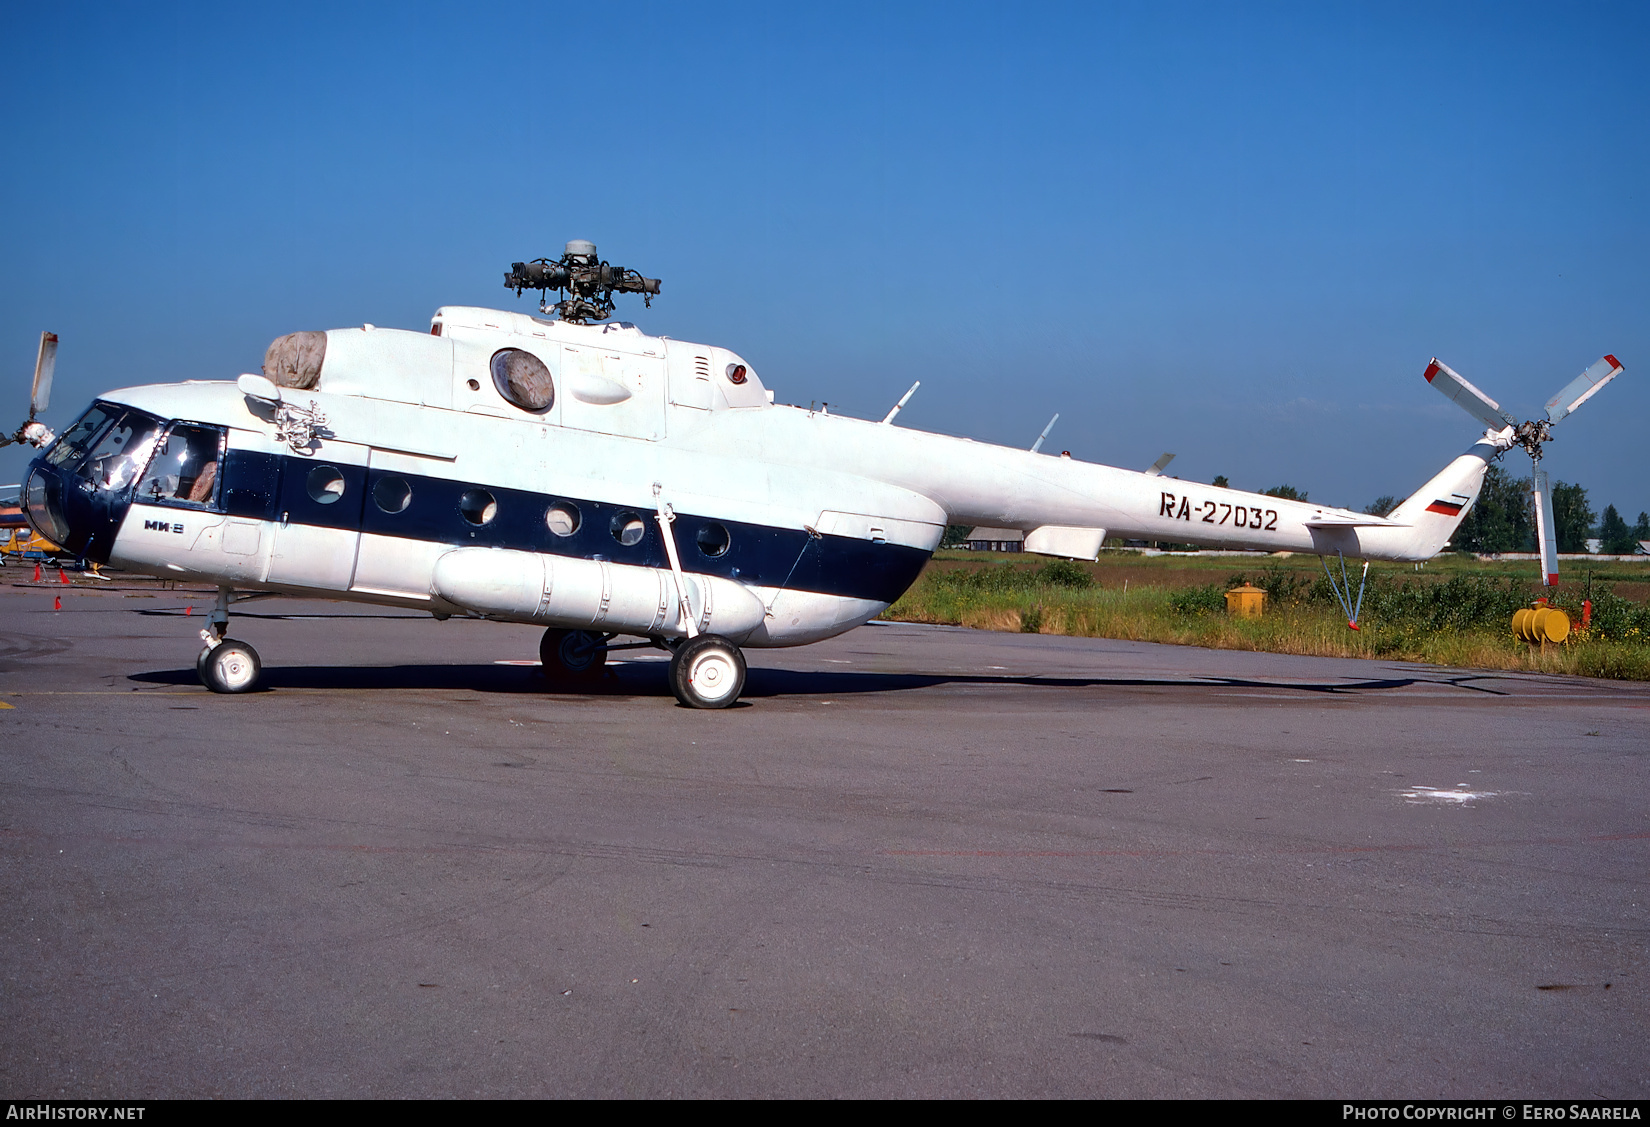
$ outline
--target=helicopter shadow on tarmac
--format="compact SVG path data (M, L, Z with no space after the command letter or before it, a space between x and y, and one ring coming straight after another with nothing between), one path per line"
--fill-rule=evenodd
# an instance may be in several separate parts
M750 667L744 697L758 698L828 696L837 697L922 690L945 686L1018 687L1067 690L1145 689L1208 690L1224 694L1241 688L1264 692L1286 691L1333 696L1396 691L1424 684L1498 696L1509 695L1501 690L1474 683L1486 675L1449 673L1328 682L1304 682L1227 677L1171 678L1046 675L894 673L877 671L797 670ZM447 664L372 666L265 666L259 691L302 690L460 690L500 694L581 697L635 697L670 696L664 661L609 664L600 681L574 689L549 688L536 664ZM166 686L199 685L193 669L147 671L130 675L130 681Z

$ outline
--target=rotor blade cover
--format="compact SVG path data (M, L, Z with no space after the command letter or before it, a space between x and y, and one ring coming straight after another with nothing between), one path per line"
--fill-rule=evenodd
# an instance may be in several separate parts
M31 395L31 419L38 413L47 410L55 369L55 362L58 343L58 335L48 332L42 332Z
M1623 368L1614 356L1607 354L1592 365L1551 398L1545 406L1549 422L1556 423L1571 413L1600 390L1603 386L1622 372Z
M1424 373L1427 382L1491 429L1498 431L1510 426L1517 427L1517 420L1501 409L1499 404L1434 357Z
M1542 582L1544 586L1556 586L1558 581L1556 533L1551 493L1546 472L1537 468L1534 473L1534 496L1537 519L1537 531L1538 547L1542 561Z

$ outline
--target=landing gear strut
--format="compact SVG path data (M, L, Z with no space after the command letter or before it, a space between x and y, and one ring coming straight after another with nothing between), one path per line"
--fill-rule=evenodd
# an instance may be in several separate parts
M261 674L261 662L257 653L249 644L226 638L229 617L228 609L232 593L230 588L220 588L208 628L200 632L204 647L196 659L197 674L204 685L215 692L228 694L245 693L256 687Z

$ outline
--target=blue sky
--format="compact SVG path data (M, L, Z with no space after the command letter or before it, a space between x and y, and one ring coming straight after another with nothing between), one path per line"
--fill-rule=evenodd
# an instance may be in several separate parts
M1650 507L1647 145L1650 18L1644 5L1217 4L703 6L638 4L223 6L156 4L12 6L0 54L4 139L0 241L0 410L21 420L39 330L63 336L51 422L59 426L106 387L254 371L274 335L365 322L422 329L440 303L532 308L500 285L507 265L589 237L610 260L665 280L652 310L623 298L620 315L653 332L725 345L745 355L782 399L878 418L914 379L924 381L902 423L1027 446L1055 410L1062 416L1048 444L1090 460L1142 468L1167 449L1180 454L1171 472L1255 489L1289 481L1318 499L1360 507L1381 493L1406 494L1475 437L1474 423L1421 381L1435 354L1523 416L1607 350L1628 371L1560 428L1545 465L1631 517ZM22 457L0 452L0 480L17 481Z

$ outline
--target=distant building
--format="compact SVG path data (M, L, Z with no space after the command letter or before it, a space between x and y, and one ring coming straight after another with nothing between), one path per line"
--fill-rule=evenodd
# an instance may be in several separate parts
M1587 554L1600 554L1602 547L1603 539L1595 538L1590 538L1585 541L1585 550Z
M975 551L1023 552L1024 533L1017 529L980 526L974 528L968 533L966 544L969 549Z

